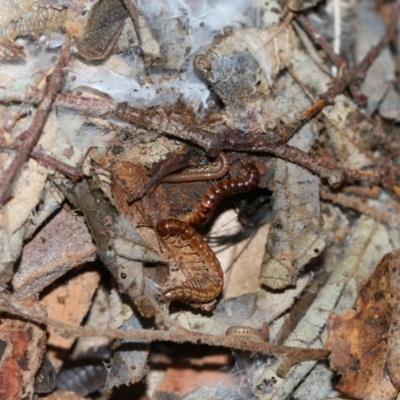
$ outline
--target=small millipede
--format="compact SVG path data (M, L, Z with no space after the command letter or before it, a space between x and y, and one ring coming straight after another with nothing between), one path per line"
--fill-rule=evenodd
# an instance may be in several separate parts
M256 329L248 326L232 326L226 330L225 335L230 336L246 338L256 341L264 342L268 340L267 335L259 330Z
M171 218L162 220L157 224L156 229L159 235L164 237L169 236L178 236L188 243L192 250L198 254L203 261L208 271L209 276L206 279L194 278L186 280L182 285L167 290L161 295L161 299L166 302L170 302L177 299L183 301L197 303L208 303L212 301L219 295L222 290L224 279L223 272L219 262L213 251L198 233L190 226L185 222Z
M257 168L254 164L246 164L245 169L246 175L241 178L237 178L227 179L217 183L210 188L203 197L199 205L191 212L180 217L180 219L191 225L200 225L205 223L212 215L216 206L222 199L231 194L242 193L249 191L256 187L259 182L260 174Z
M190 182L194 181L215 180L220 178L224 176L229 170L229 161L226 155L222 152L218 154L216 162L197 169L191 171L187 171L180 173L169 175L162 179L161 183L171 183Z

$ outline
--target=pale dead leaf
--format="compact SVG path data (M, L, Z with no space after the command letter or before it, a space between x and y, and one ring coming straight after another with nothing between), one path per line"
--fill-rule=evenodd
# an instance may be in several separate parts
M327 337L327 331L326 326L328 315L333 311L345 310L353 306L356 298L358 286L362 280L369 275L383 254L392 250L388 233L384 226L366 217L360 217L353 230L342 259L335 267L329 280L321 290L309 309L284 344L289 346L300 347L323 347ZM315 361L307 361L292 367L284 379L276 375L280 362L275 362L271 365L264 367L253 384L254 389L263 382L270 382L259 395L262 400L288 398L301 381L306 388L309 384L306 378L316 363Z
M306 169L282 160L278 160L275 173L275 189L273 195L273 215L269 232L260 274L261 283L273 289L280 289L295 285L298 275L304 266L321 254L325 246L325 235L322 229L322 219L320 215L319 194L320 179ZM298 138L302 136L301 142L296 136L288 143L307 151L313 139L312 125L308 124L300 130Z

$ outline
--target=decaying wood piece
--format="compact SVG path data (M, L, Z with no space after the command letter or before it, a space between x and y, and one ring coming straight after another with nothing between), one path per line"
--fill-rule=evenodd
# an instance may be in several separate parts
M33 398L34 390L35 375L39 369L46 345L46 331L44 327L33 323L24 321L16 318L5 318L3 313L1 317L0 334L0 397L6 399L15 400L25 398ZM23 302L25 307L33 312L40 312L43 316L43 312L37 301L27 300Z

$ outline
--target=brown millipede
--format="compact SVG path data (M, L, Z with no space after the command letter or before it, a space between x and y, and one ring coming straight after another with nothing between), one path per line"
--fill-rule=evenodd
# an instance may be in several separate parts
M211 164L201 168L192 171L188 171L180 173L169 175L162 179L161 183L172 183L187 182L209 180L215 180L220 178L224 176L229 170L229 161L226 155L223 152L219 153L217 158L217 162Z
M222 289L224 279L222 269L218 260L214 253L208 245L198 233L190 226L185 222L171 218L162 220L157 224L156 229L160 236L168 236L173 235L178 236L187 242L194 252L198 254L203 261L208 271L208 276L204 279L195 278L186 280L183 285L172 288L167 290L161 295L161 299L166 302L170 302L177 299L183 301L197 303L208 303L214 300L220 293Z
M227 179L217 183L210 188L203 197L199 205L190 213L182 216L179 218L191 225L200 225L205 223L211 217L216 206L222 199L231 194L247 192L254 188L258 185L260 176L258 169L254 164L247 164L245 167L246 176L241 178Z
M225 335L239 337L247 338L255 341L259 341L264 342L268 339L264 333L259 330L256 329L248 326L232 326L226 330Z

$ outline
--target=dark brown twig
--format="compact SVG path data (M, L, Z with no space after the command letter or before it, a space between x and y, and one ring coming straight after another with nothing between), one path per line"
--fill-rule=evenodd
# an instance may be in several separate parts
M309 35L315 44L318 44L325 52L335 66L340 70L346 67L346 61L339 55L334 51L330 43L322 36L311 22L307 19L305 15L301 14L297 14L295 18L300 25Z
M76 168L56 159L49 155L44 152L40 145L38 148L33 149L31 153L31 157L40 163L44 166L57 171L69 177L74 180L78 179L78 178L83 176L82 169Z
M42 99L39 104L30 127L19 136L16 141L17 145L17 152L8 168L5 170L0 183L0 208L11 194L13 184L18 175L23 165L29 158L33 149L38 141L50 110L58 94L62 88L64 83L64 69L68 63L70 51L69 44L65 43L62 47L59 59L55 67L54 71L49 74L46 79L46 85Z

